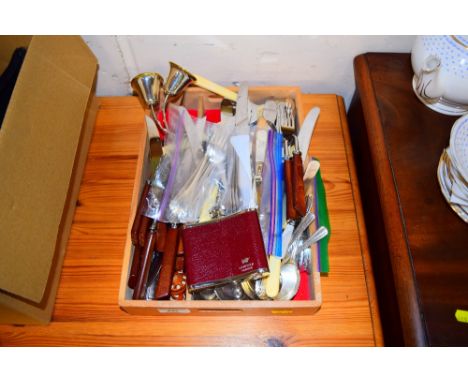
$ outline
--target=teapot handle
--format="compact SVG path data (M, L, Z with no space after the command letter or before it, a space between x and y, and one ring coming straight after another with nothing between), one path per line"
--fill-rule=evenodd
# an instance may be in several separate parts
M424 59L422 68L421 69L416 77L416 90L420 97L427 100L436 100L440 98L444 94L444 90L439 79L441 63L441 59L436 55L429 55Z

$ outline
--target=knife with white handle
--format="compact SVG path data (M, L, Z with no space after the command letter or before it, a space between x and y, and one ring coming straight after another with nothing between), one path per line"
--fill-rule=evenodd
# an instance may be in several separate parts
M317 120L320 113L320 107L313 107L308 113L302 124L298 134L299 150L302 154L302 160L304 166L307 155L310 143Z
M231 136L230 141L237 155L235 161L236 161L237 181L238 189L242 208L254 208L256 202L252 190L252 170L250 152L251 152L250 141L249 112L248 87L245 83L242 83L239 88L237 98L237 102L235 120L235 127L236 135Z

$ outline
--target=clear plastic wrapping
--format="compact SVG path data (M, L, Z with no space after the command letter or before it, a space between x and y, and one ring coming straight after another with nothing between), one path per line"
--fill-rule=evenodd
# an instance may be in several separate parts
M270 228L272 225L272 209L273 205L272 200L273 177L274 173L274 168L270 159L270 154L272 147L273 132L269 130L268 135L265 159L262 170L262 179L260 193L261 191L260 204L258 208L259 214L259 220L262 232L265 247L267 251L267 254L271 254L270 242L272 244L272 238L270 232Z
M281 134L269 129L265 160L262 173L262 190L259 208L259 218L266 250L268 255L282 256L282 236L283 214L283 168L282 151L283 139Z
M283 138L282 133L276 132L274 141L275 145L275 158L276 180L277 195L276 202L277 206L276 211L275 240L275 256L281 258L282 256L282 237L283 215L283 195L284 191L283 182L283 161L282 154L283 142Z
M232 133L232 126L206 123L205 129L206 133L204 139L205 152L203 158L197 165L188 175L184 184L179 188L171 201L169 209L170 213L170 217L182 223L191 223L198 222L201 216L207 216L213 217L225 214L226 206L223 204L227 191L231 189L230 176L226 170L230 161L229 139Z
M238 189L235 181L237 174L235 164L236 152L231 143L231 138L236 130L232 124L224 123L216 124L208 122L204 119L192 118L184 107L169 105L168 132L165 140L164 153L154 175L151 188L148 196L145 215L160 221L175 223L193 223L239 212L241 207L238 202Z
M147 216L160 221L177 223L176 217L171 212L169 206L174 194L184 185L187 179L203 156L202 152L198 153L192 146L188 138L188 134L193 134L193 125L186 123L187 117L191 118L185 108L174 105L169 106L168 130L165 139L165 143L162 157L153 177L151 188L147 198L147 204L145 214Z

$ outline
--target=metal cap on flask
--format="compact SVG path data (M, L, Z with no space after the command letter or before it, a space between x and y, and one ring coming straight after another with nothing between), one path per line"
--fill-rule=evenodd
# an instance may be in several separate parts
M157 73L151 72L145 72L139 74L132 79L131 83L132 89L136 92L143 107L144 108L151 108L159 106L160 98L160 92L163 86L164 81L161 75Z

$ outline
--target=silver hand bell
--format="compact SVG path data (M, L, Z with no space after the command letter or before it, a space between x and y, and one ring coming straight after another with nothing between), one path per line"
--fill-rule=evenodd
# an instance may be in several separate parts
M155 110L158 110L160 105L160 97L161 91L163 87L164 81L161 75L157 73L151 72L145 72L139 74L132 79L131 83L132 89L136 92L141 103L144 109L149 109L152 117L159 127L165 130L159 123L158 119L157 119Z

